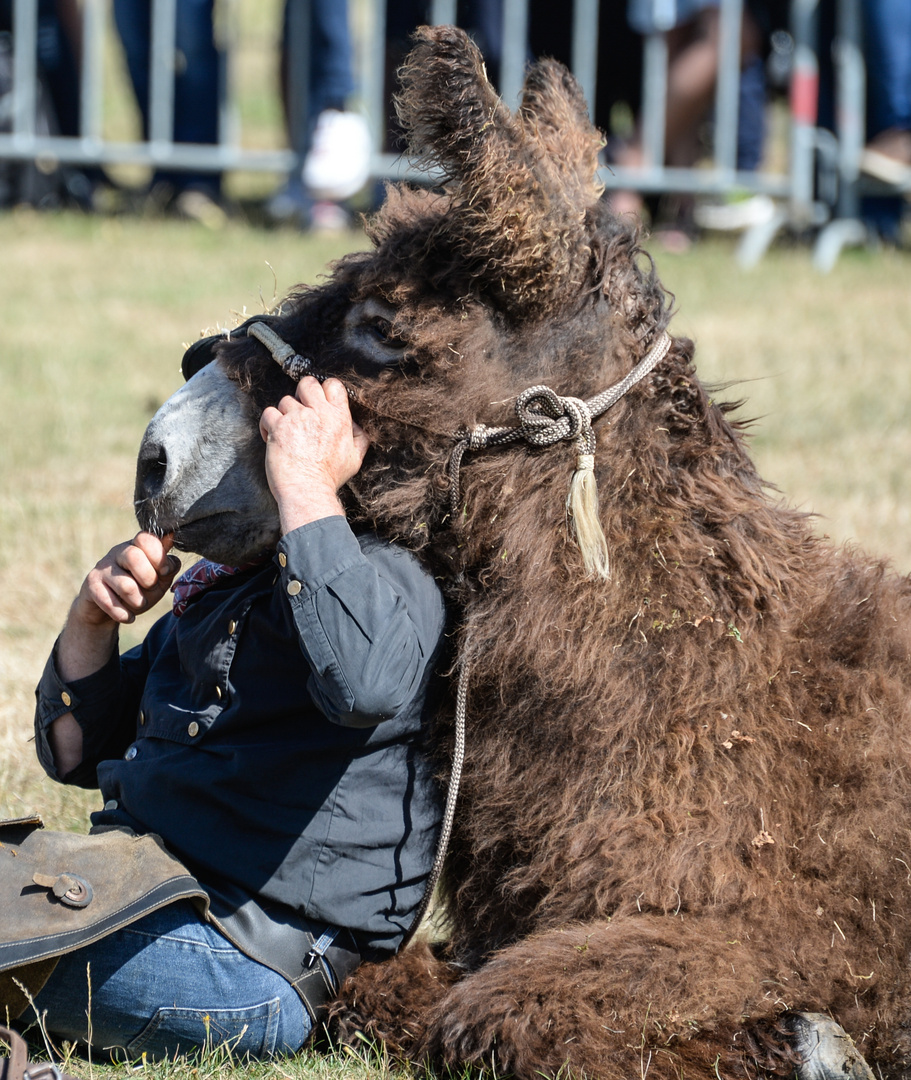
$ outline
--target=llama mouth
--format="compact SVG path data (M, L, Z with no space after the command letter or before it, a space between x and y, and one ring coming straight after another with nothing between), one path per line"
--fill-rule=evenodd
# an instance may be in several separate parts
M174 546L180 550L191 551L197 550L193 545L203 538L210 538L214 535L225 535L228 530L228 523L231 518L236 516L236 512L229 510L205 515L188 520L175 523L169 531L173 532L174 540Z

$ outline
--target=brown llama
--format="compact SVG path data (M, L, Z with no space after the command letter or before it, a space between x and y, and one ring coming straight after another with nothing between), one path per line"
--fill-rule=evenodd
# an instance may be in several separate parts
M422 29L403 71L399 108L415 160L435 169L436 186L396 186L368 226L375 250L341 259L326 284L296 292L271 324L317 371L343 378L373 447L352 486L349 515L422 554L442 582L456 616L455 657L467 685L467 745L454 826L442 880L448 939L432 948L419 939L387 963L363 966L347 983L334 1010L342 1037L360 1029L404 1057L457 1066L468 1062L525 1078L559 1073L616 1080L792 1075L801 1055L797 1012L824 1012L839 1022L885 1077L911 1076L911 722L911 585L856 549L835 549L762 483L729 406L712 400L694 370L692 342L665 336L669 303L633 228L613 216L596 181L599 141L573 77L553 61L533 65L515 115L495 97L475 46L457 29ZM656 365L591 424L573 400L555 402L569 414L552 446L532 442L547 406L533 402L527 426L487 443L490 429L519 427L513 405L526 388L544 384L562 398L591 400L626 377L647 354ZM258 342L246 337L218 347L222 360L259 405L273 401L291 385ZM432 733L444 777L454 752L451 704ZM593 478L600 496L599 524L590 522Z

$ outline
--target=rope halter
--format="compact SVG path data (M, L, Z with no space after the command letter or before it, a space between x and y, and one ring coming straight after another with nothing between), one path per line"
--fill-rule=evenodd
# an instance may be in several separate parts
M575 441L577 449L577 459L567 503L587 574L609 578L607 546L598 513L598 500L594 469L596 440L592 424L663 360L670 350L672 339L663 330L646 355L626 377L588 401L569 396L561 397L548 387L539 385L526 389L516 398L515 409L518 424L513 427L490 427L484 424L460 432L450 458L449 467L451 517L457 521L461 499L460 472L465 451L504 446L521 439L533 447L546 448L563 441Z
M461 497L460 475L462 460L466 451L504 446L521 439L536 448L546 448L564 441L576 442L577 458L567 500L567 508L588 575L609 579L608 548L599 516L597 487L594 470L596 439L592 424L667 356L672 343L670 336L663 330L644 358L619 382L587 401L571 396L560 396L547 386L535 385L522 392L514 402L518 424L513 427L490 427L482 423L459 433L449 461L451 519L458 520ZM261 342L286 374L296 381L309 374L322 381L328 376L314 371L310 360L300 355L264 321L251 321L245 331Z
M300 355L266 323L262 321L252 321L247 326L247 335L258 339L269 351L276 363L280 366L284 373L298 383L305 375L312 375L322 382L327 376L316 373L312 368L312 361Z

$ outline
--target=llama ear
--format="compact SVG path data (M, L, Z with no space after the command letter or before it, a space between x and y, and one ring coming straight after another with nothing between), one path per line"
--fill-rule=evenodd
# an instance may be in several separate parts
M605 141L602 135L590 122L587 103L581 88L572 74L561 64L551 59L544 59L531 66L527 75L518 119L530 140L538 143L543 153L540 166L554 170L570 199L578 205L591 205L603 195L603 187L597 180L598 158Z
M453 203L435 238L456 254L463 270L499 307L524 318L544 317L558 307L568 280L579 281L590 261L585 225L586 211L599 196L594 183L596 141L577 87L569 74L556 62L536 65L520 116L514 118L488 82L480 52L463 31L453 27L421 27L402 71L397 107L415 164L441 168ZM556 131L562 124L567 130L558 139Z
M515 124L509 111L500 100L488 79L481 53L464 31L452 26L419 27L413 38L415 44L399 72L400 91L394 99L398 116L408 135L409 154L418 168L440 168L447 177L454 179L464 172L473 170L501 140L515 142Z

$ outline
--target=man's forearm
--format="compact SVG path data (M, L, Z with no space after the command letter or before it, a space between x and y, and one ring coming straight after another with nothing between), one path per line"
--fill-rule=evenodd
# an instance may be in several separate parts
M58 642L56 659L60 677L66 681L71 681L89 676L100 670L107 662L118 645L118 628L117 623L87 624L79 618L78 599L71 608L69 617ZM81 763L83 756L83 733L72 712L68 712L55 719L48 732L48 738L59 777L64 777Z
M79 598L73 604L57 645L57 665L60 676L68 682L89 676L103 668L117 647L119 627L113 620L106 620L100 623L96 620L91 622L81 617Z

